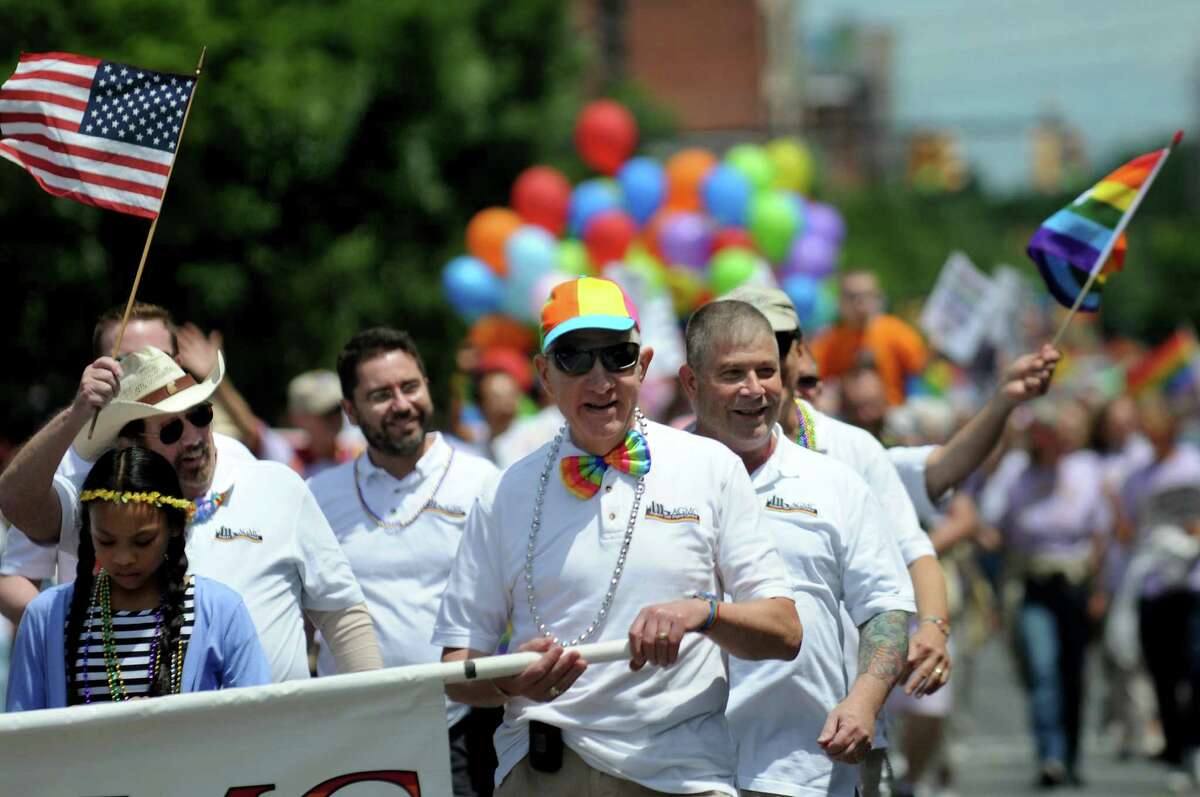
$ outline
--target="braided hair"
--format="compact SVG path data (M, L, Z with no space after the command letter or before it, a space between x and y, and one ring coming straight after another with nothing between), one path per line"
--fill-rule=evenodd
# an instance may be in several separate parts
M185 551L185 529L188 518L184 510L165 505L157 510L166 514L168 543L164 561L157 572L163 598L161 635L158 641L158 661L154 682L149 685L149 696L171 693L169 662L173 661L181 641L180 634L183 623L188 563ZM164 457L146 448L131 447L107 452L96 461L83 484L82 490L112 490L122 492L158 492L164 496L183 497L176 471ZM91 533L90 512L84 507L82 517L75 585L68 613L65 645L68 704L81 702L76 682L80 641L95 586L95 551Z

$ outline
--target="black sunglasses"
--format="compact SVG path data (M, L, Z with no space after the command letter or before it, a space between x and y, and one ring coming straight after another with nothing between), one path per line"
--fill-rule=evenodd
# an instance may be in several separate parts
M206 427L213 421L214 413L212 405L205 403L197 406L188 411L182 418L177 418L162 426L158 432L158 439L165 445L172 445L182 437L184 429L183 422L184 417L194 427L198 429Z
M627 342L589 349L579 349L568 347L555 347L550 355L558 369L569 375L576 376L588 373L592 368L597 357L606 371L613 373L624 371L636 364L640 351L640 344L631 342Z

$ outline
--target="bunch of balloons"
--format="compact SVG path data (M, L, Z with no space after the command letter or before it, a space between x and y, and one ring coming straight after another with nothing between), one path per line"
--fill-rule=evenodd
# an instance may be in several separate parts
M664 162L635 154L639 134L634 118L627 108L609 99L587 104L576 123L575 146L584 163L600 174L574 185L558 170L541 164L523 170L512 186L509 207L490 207L477 213L466 228L467 254L451 259L443 273L443 289L449 303L468 323L498 313L526 323L535 322L552 285L577 275L603 275L610 264L620 264L642 276L656 290L669 292L678 315L684 317L708 300L750 281L779 286L791 296L807 329L830 321L834 305L828 277L835 270L846 228L835 208L807 198L815 168L809 150L797 139L779 138L764 146L743 143L732 147L722 159L705 149L693 148L678 152Z

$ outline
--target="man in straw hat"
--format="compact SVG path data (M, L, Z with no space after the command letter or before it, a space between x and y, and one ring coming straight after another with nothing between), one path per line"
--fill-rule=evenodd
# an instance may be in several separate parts
M53 547L34 544L18 528L9 529L7 542L0 560L0 611L14 623L18 621L26 606L38 593L41 584L52 577L60 584L75 578L77 561L74 555ZM170 313L165 307L137 301L132 307L121 342L120 354L124 355L150 345L171 354L189 372L207 374L215 364L216 348L209 352L178 345L178 331ZM112 350L126 308L123 304L110 308L99 316L94 327L92 338L93 357L99 357ZM80 483L92 465L71 448L60 462L55 474ZM214 432L213 440L220 457L253 459L251 452L236 439Z
M345 557L310 491L293 471L276 463L219 458L213 441L211 397L225 374L221 353L212 371L201 382L185 372L167 353L148 346L117 361L103 356L85 368L75 400L32 438L0 477L0 509L36 541L53 542L69 552L77 547L80 527L79 486L74 480L55 476L54 469L72 443L80 456L89 461L115 445L143 445L166 457L175 467L185 495L195 501L198 511L189 526L187 552L194 572L219 579L241 593L257 629L277 681L309 676L302 613L306 613L329 642L342 672L377 668L381 665L378 643L362 594ZM94 411L100 410L93 432L89 430Z
M445 647L445 661L488 656L511 621L515 645L544 655L515 678L446 687L452 698L475 705L505 705L505 719L497 734L499 795L659 794L735 795L732 751L724 717L728 686L723 653L746 659L795 658L800 647L801 629L782 562L760 525L753 488L741 461L721 444L646 420L637 408L639 389L654 352L641 344L635 308L617 283L585 276L556 286L543 309L537 371L567 421L555 439L513 465L483 491L471 515L442 602L432 641ZM588 666L570 646L585 642L626 639L631 646L631 663Z
M730 662L731 692L727 714L737 749L737 777L744 794L801 794L854 795L858 777L855 767L871 749L876 719L906 665L908 613L915 610L908 574L881 507L863 480L846 466L788 441L776 423L782 392L778 347L770 323L756 308L742 301L715 301L696 311L686 326L687 362L680 370L681 383L696 412L696 433L721 441L741 457L758 493L757 509L792 574L796 602L805 622L805 652L794 661ZM845 611L861 633L857 646L858 676L848 686L843 661L841 618Z

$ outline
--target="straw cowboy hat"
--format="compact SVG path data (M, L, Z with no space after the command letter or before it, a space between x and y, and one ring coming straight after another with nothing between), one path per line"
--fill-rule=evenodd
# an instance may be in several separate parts
M203 381L198 382L183 370L171 356L156 348L149 346L120 358L122 375L118 394L99 414L94 431L89 437L90 423L75 437L74 446L78 454L90 462L113 446L121 429L129 422L149 417L183 412L209 398L223 379L225 368L222 355L218 350L217 365Z

